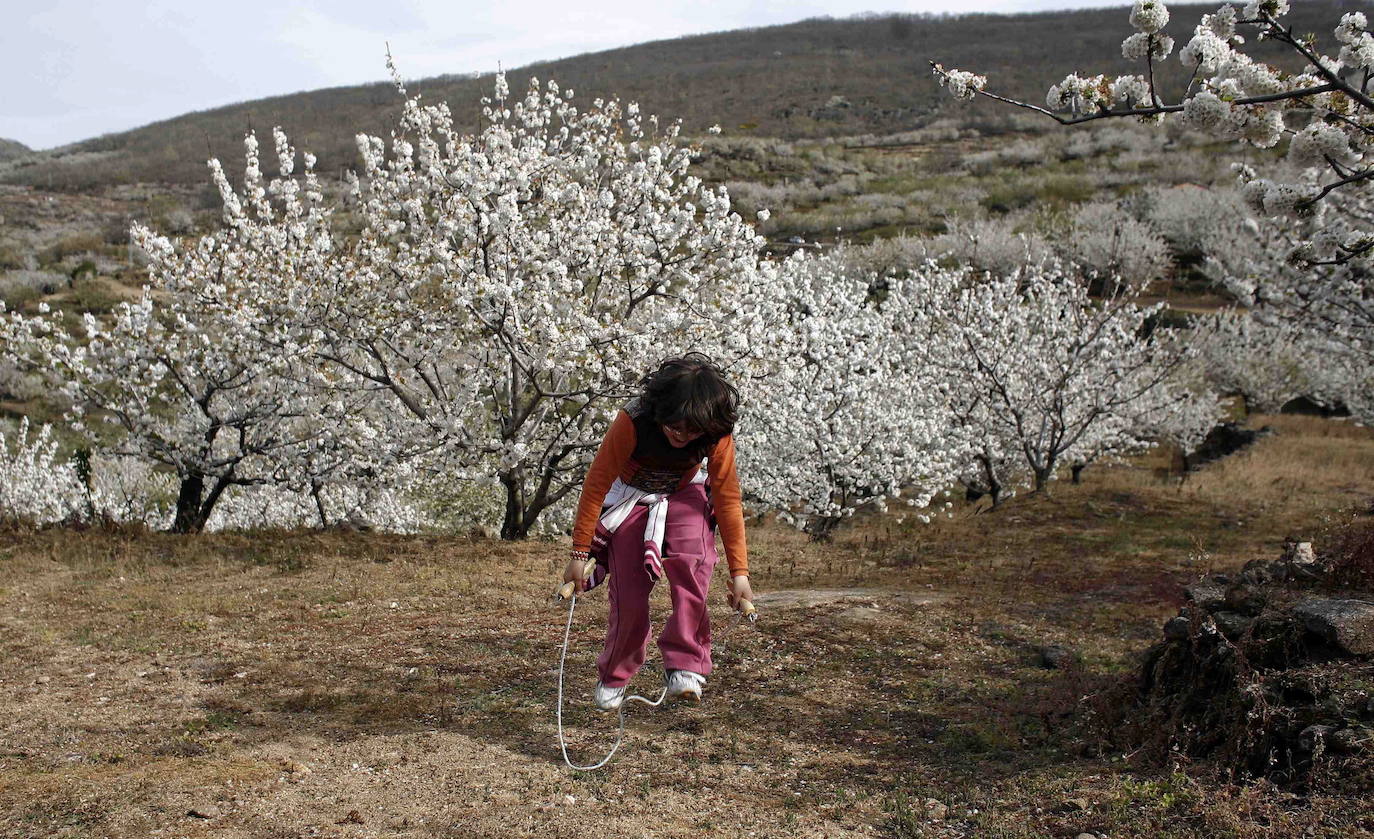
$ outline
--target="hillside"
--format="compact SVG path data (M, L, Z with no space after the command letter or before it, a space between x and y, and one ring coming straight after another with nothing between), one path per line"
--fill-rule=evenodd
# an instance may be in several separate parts
M640 102L646 112L683 120L686 134L698 134L717 122L726 133L795 139L899 132L921 127L957 108L936 86L926 65L929 59L991 75L999 91L1039 103L1047 87L1071 71L1135 72L1120 55L1120 42L1130 31L1124 8L1016 15L890 15L843 19L812 19L792 24L664 40L531 65L507 73L512 92L523 91L530 76L556 80L585 100L613 96ZM244 131L283 126L297 147L314 151L325 174L355 165L354 136L359 130L386 136L399 110L400 99L388 82L285 95L189 114L122 133L106 135L0 167L0 182L71 192L133 182L204 184L206 158L238 159ZM413 83L410 89L450 102L461 130L476 129L481 97L491 92L492 76L445 76ZM1317 32L1319 46L1328 49L1339 13L1366 5L1348 0L1307 0L1294 6L1289 19L1298 32ZM1214 11L1216 4L1174 6L1167 30L1182 46L1203 13ZM1183 84L1181 64L1171 57L1161 72L1168 91ZM972 114L998 110L980 102ZM1255 57L1277 55L1261 45Z
M31 154L32 150L22 143L12 140L4 138L0 138L0 161L5 161Z

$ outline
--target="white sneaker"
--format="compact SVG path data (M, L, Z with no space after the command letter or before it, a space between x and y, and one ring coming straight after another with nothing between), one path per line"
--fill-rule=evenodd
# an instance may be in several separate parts
M694 702L700 702L702 689L706 680L705 676L692 671L676 669L668 671L666 675L667 695L671 698Z
M626 686L611 687L598 682L594 692L595 703L600 710L607 711L617 710L622 705Z

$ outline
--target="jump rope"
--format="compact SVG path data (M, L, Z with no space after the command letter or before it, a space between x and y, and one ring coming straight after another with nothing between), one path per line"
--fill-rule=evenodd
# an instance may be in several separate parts
M629 701L636 701L651 707L659 707L667 696L667 686L662 689L657 699L652 699L636 694L625 695L618 709L619 723L614 745L602 760L594 764L582 766L573 763L569 757L563 730L563 692L565 665L573 616L577 600L577 583L569 580L559 588L555 596L557 602L569 601L568 615L558 669L557 728L562 757L569 768L580 771L591 771L601 768L609 762L621 744L625 727L625 711ZM748 599L739 599L736 618L719 637L716 642L717 648L742 620L748 620L752 625L757 619L757 610ZM584 569L583 579L591 579L595 569L595 560L589 559Z

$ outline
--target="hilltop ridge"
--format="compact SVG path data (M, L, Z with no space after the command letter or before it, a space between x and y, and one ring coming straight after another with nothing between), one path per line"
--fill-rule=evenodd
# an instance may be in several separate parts
M998 91L1039 103L1047 87L1071 71L1139 72L1120 56L1120 42L1130 31L1124 7L1012 15L868 15L845 19L814 18L795 23L662 40L528 65L506 73L513 96L524 91L531 76L555 80L584 103L599 97L638 101L645 112L683 121L684 134L695 135L718 123L726 135L753 135L790 139L893 133L918 128L964 107L989 110L990 102L960 107L938 89L926 65L930 59L990 75ZM387 136L402 102L389 82L282 95L188 114L48 151L11 156L1 147L0 182L73 192L135 182L205 184L207 158L218 157L232 170L241 158L243 134L283 126L296 147L316 153L322 174L337 173L356 164L354 137L360 131ZM481 96L490 94L494 76L468 74L407 82L410 91L450 103L460 131L477 130ZM1350 0L1311 0L1294 6L1288 18L1298 32L1317 32L1319 47L1328 48L1340 13L1364 6ZM1167 31L1182 46L1201 16L1217 7L1211 4L1173 6ZM1172 56L1158 71L1165 91L1177 90L1185 82L1181 64ZM1254 51L1259 57L1280 55L1262 44ZM404 73L405 55L396 56Z
M24 144L18 141L5 138L0 138L0 161L4 161L32 154L34 151Z

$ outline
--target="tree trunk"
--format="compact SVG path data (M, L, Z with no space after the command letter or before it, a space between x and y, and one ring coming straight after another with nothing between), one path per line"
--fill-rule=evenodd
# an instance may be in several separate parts
M527 517L522 502L519 477L515 475L502 475L500 479L506 490L506 502L503 522L499 537L503 540L521 540L527 538L531 522Z
M77 475L83 489L84 509L85 517L89 520L95 519L95 509L93 499L93 492L91 458L91 449L86 447L80 447L73 453L73 461Z
M992 501L992 509L996 509L1000 503L1002 491L1002 486L989 457L981 456L977 459L979 459L983 466L988 488L988 493L991 497Z
M842 522L842 517L834 516L811 518L806 527L810 542L821 543L829 542L835 529Z
M204 476L198 473L192 473L181 480L176 506L175 518L171 530L175 533L197 533L203 530L208 513L202 509L202 499L204 491Z
M320 482L316 480L312 480L311 485L311 494L316 506L320 521L320 528L327 529L329 524L321 493L321 486Z
M1076 463L1071 466L1071 482L1076 485L1081 484L1081 474L1084 468L1088 465L1084 463Z
M181 479L174 521L170 532L177 533L199 533L203 530L216 504L226 489L235 482L231 472L219 477L206 495L205 491L205 476L199 473L194 473Z

